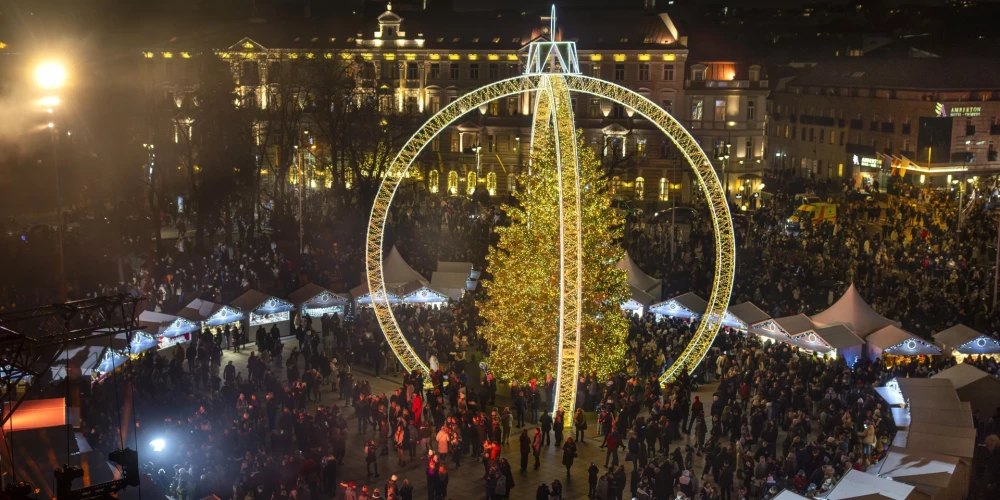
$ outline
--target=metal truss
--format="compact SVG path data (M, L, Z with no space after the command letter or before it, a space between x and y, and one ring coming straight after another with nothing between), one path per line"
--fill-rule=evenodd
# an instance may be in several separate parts
M86 339L116 335L123 332L130 333L141 329L138 325L139 306L145 299L123 294L114 296L101 297L0 314L0 401L12 400L18 383L28 376L37 377L49 370L67 345ZM10 408L0 418L0 428L7 422L25 398L26 394L21 394Z
M580 173L571 98L565 78L559 74L546 74L542 78L537 91L532 133L532 142L550 134L554 142L556 174L559 202L559 289L558 354L556 381L558 386L553 407L570 414L575 410L576 382L579 375L579 363L582 319L583 263L582 224Z
M674 363L661 377L662 384L673 381L684 371L690 372L698 366L712 345L727 311L735 269L735 245L731 216L722 186L707 156L687 130L668 113L650 100L624 87L605 81L580 75L552 74L529 74L493 83L464 95L435 114L402 148L387 171L375 199L370 218L366 246L367 277L377 319L393 351L408 371L429 370L404 337L388 303L383 273L383 234L392 199L405 174L420 152L444 129L466 113L494 100L513 95L535 91L537 95L535 127L539 126L540 114L545 117L556 116L554 128L559 144L573 145L575 158L575 137L572 111L568 103L568 92L579 92L607 99L630 108L652 123L671 139L691 165L709 205L716 241L716 261L715 278L705 314L691 341ZM561 304L560 333L567 332L566 325L577 328L575 339L560 335L559 391L559 407L572 408L578 360L580 313L579 303L566 305L567 293L580 294L579 282L567 286L565 261L561 273ZM577 214L575 233L562 228L561 235L577 238L577 243L561 241L564 259L567 252L578 255L581 251L579 219ZM559 164L561 182L579 182L576 168L568 169L566 161L560 154ZM578 187L566 196L570 189L560 189L564 195L560 209L565 217L566 202L579 204ZM549 111L539 110L539 101L550 99ZM572 371L567 361L565 373L563 360L574 358ZM567 323L567 315L572 313L578 316ZM570 178L564 177L569 169L575 172Z

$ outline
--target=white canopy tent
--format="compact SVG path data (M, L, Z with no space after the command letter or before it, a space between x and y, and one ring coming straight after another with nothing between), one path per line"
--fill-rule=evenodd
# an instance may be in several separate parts
M873 360L886 354L900 356L931 355L940 355L942 350L937 346L930 343L921 338L894 325L888 325L872 333L865 338L868 344L869 355Z
M852 284L840 299L827 309L811 317L812 321L820 326L826 326L838 324L845 324L860 337L865 338L870 334L881 328L891 325L899 326L899 323L884 317L875 311L864 300L853 284Z
M848 500L870 498L884 498L890 500L914 500L921 497L914 493L914 486L892 481L856 470L850 469L840 480L828 494L825 500Z
M455 300L459 300L468 289L468 277L465 273L445 272L433 272L430 284L432 288L445 294Z
M933 335L934 340L947 352L952 351L963 355L1000 354L1000 341L990 336L973 329L963 324L958 324Z
M661 297L662 289L662 280L650 276L641 270L630 257L627 252L622 259L614 267L625 271L628 284L653 297L654 302ZM705 309L706 308L702 308L702 313Z
M650 307L650 311L658 315L682 318L691 318L696 319L702 316L708 308L708 304L705 300L693 293L690 292L655 304Z
M936 374L931 379L949 379L954 386L960 400L971 404L973 411L979 410L983 415L992 415L1000 405L1000 380L981 370L967 363L961 363Z
M413 269L409 265L402 257L397 248L393 246L383 262L383 274L385 285L388 290L392 290L401 287L414 280L419 281L424 284L429 283L426 279Z

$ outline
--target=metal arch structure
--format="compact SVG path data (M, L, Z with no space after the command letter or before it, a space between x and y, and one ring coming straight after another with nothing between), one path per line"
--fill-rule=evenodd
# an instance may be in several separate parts
M735 245L731 216L722 186L708 158L692 136L668 113L650 100L626 88L599 79L557 71L549 73L531 73L490 84L464 95L435 114L404 145L385 174L375 199L370 219L366 243L367 278L377 319L394 353L408 371L429 369L403 335L388 301L382 266L384 229L395 192L419 153L444 129L466 113L497 99L522 93L535 92L536 96L532 136L541 133L552 133L556 139L560 188L560 246L561 250L559 360L557 408L573 411L579 359L582 281L582 252L579 210L579 168L576 159L576 140L569 92L579 92L607 99L632 109L655 125L673 141L691 165L709 205L716 239L716 268L714 284L702 322L687 347L660 379L663 384L674 380L683 371L691 371L702 361L717 334L728 307L735 267ZM572 152L564 155L559 147L571 144ZM567 269L574 269L577 274L567 279Z

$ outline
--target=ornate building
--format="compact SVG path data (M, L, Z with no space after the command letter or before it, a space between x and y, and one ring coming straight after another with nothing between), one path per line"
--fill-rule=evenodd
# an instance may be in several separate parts
M185 108L193 104L186 97L197 83L195 71L181 69L198 54L213 54L231 63L243 104L268 107L268 89L281 84L282 67L304 60L323 61L350 66L352 74L385 111L429 116L462 94L491 82L523 74L529 43L539 39L574 40L579 50L580 72L627 86L672 112L687 128L703 129L702 146L711 158L721 133L728 137L733 130L749 132L736 135L738 158L756 161L762 156L763 99L740 97L741 92L766 90L759 66L740 67L739 80L728 74L723 84L689 75L705 74L701 66L688 68L688 42L668 14L639 9L588 11L580 8L558 18L557 33L550 33L548 17L515 11L463 14L425 11L397 12L390 6L374 19L357 15L296 27L294 34L285 34L266 24L244 25L226 42L221 34L185 48L186 39L176 39L144 52L151 81L177 104L179 135L184 136ZM445 195L470 195L484 189L491 196L502 196L516 188L515 175L527 162L532 98L510 97L468 114L423 152L417 181L428 191ZM628 109L601 99L579 94L574 100L574 111L586 142L605 158L616 195L636 200L638 207L655 210L668 200L689 201L692 193L687 166L668 140ZM332 165L333 175L352 175L337 165L344 159L309 157L307 163ZM723 99L727 115L718 124L714 107ZM700 95L701 105L684 96L686 92ZM738 126L724 125L737 120Z

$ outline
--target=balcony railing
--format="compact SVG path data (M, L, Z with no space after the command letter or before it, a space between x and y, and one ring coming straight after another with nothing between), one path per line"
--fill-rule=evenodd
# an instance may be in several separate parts
M693 89L764 89L768 88L768 80L753 81L749 80L693 80L687 79L685 83L686 88Z

